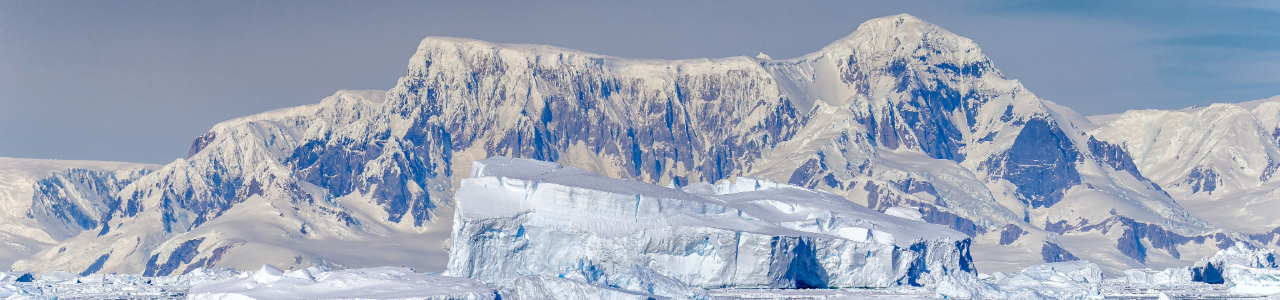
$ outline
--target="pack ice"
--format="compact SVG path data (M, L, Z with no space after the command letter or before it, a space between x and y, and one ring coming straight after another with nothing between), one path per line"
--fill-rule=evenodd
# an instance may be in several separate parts
M954 277L975 278L966 235L943 226L880 213L831 194L780 183L742 177L714 185L703 183L674 189L633 181L608 178L552 162L496 157L473 162L471 178L463 180L458 193L447 275L477 279L499 289L504 298L538 299L569 291L593 293L582 298L621 298L658 296L679 299L706 299L708 288L878 288L897 286L920 286L928 288Z
M197 300L238 299L410 299L433 300L486 300L495 298L494 292L482 283L470 279L415 273L412 269L401 267L385 267L350 269L330 272L322 268L313 267L286 272L269 265L264 265L259 271L242 273L237 278L206 283L191 288L188 299Z

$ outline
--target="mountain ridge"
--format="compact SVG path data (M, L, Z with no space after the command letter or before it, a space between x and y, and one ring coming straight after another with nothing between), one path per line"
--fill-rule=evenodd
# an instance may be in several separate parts
M305 249L326 240L343 245L397 237L418 237L413 245L388 246L403 252L443 253L444 239L426 236L449 229L452 194L474 160L498 155L558 162L609 177L680 186L750 176L825 190L881 212L894 208L918 211L928 222L949 226L974 238L975 264L985 270L1011 270L1048 260L1090 259L1110 272L1131 268L1185 265L1222 247L1214 243L1252 243L1242 235L1222 231L1186 211L1156 183L1122 163L1130 151L1085 133L1094 126L1035 96L1017 81L1005 78L974 42L907 14L868 20L851 34L813 53L786 61L744 57L680 60L621 59L547 46L497 44L467 39L430 37L423 40L396 86L385 93L342 90L318 104L282 109L219 123L194 141L187 159L179 159L129 184L116 194L119 204L101 226L60 243L69 250L87 253L86 258L67 258L49 249L14 266L28 269L115 272L180 272L198 267L230 266L251 269L266 261L283 266L355 267L380 260L357 262L353 254ZM235 227L237 222L260 227L271 235Z

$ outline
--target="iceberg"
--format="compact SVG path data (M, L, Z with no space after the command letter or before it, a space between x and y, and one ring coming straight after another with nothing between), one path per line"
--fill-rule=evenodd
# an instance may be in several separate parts
M1274 250L1262 248L1256 248L1240 242L1230 247L1217 251L1214 256L1204 258L1198 261L1192 269L1192 281L1214 284L1224 284L1228 280L1224 275L1225 268L1231 265L1235 265L1260 269L1274 269L1280 267L1276 262Z
M764 180L741 177L715 185L700 183L678 189L627 180L606 178L583 170L535 160L495 157L473 162L471 178L463 180L458 190L447 275L480 280L498 289L503 296L555 292L560 288L591 286L589 299L637 296L682 299L709 299L708 288L879 288L909 286L931 288L953 276L975 278L968 236L943 226L879 213L832 194Z
M1162 271L1157 271L1150 269L1133 269L1122 271L1122 277L1116 279L1118 281L1132 284L1151 285L1172 285L1187 284L1191 282L1193 278L1191 269L1187 267L1179 267L1175 268L1168 268Z
M1280 269L1258 268L1250 267L1237 264L1231 264L1224 267L1224 272L1225 285L1231 286L1231 292L1235 294L1260 295L1276 294L1280 292Z
M995 286L1000 291L1006 293L1011 298L1041 298L1064 299L1105 299L1098 286L1102 281L1102 270L1098 265L1087 261L1070 261L1044 264L1028 267L1018 273L1007 275L998 272L994 276L986 277L985 281Z

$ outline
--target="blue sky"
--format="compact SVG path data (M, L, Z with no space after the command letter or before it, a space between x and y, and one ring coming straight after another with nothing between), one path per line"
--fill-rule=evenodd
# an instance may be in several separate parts
M907 12L976 41L1006 76L1018 79L1037 95L1092 115L1147 108L1171 109L1217 102L1240 102L1280 95L1280 3L1272 1L786 1L661 1L644 3L565 1L544 2L456 1L443 2L135 1L0 1L0 157L109 160L162 163L185 156L191 140L219 121L273 109L314 103L340 89L389 89L403 73L409 57L423 36L456 36L508 43L547 44L614 56L672 59L767 54L778 59L802 56L846 35L867 19Z

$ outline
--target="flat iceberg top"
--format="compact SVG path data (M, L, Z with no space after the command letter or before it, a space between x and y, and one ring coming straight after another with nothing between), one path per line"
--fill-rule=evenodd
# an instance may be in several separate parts
M857 204L837 195L792 185L746 177L740 177L735 181L725 181L715 188L717 194L706 196L726 203L751 215L773 223L802 222L814 219L815 215L829 212L837 216L836 220L843 220L847 226L872 229L889 233L900 243L921 239L933 239L948 238L961 241L969 236L941 225L927 223L919 220L885 214Z
M599 191L622 194L641 195L648 197L676 199L703 202L708 200L679 190L641 182L604 177L587 171L571 167L564 167L557 163L526 159L499 157L490 158L473 162L472 174L471 178L488 177L501 177L556 184L572 187L586 188Z
M566 216L565 224L595 231L621 231L659 226L692 225L784 235L836 237L863 242L873 241L904 246L916 240L948 239L961 240L969 237L944 226L884 214L856 204L833 194L770 181L743 177L714 186L704 183L691 185L681 189L669 188L640 182L603 177L586 171L549 162L501 157L474 161L472 178L465 180L457 195L460 211L468 217L480 219L514 215L530 211L554 212ZM612 223L618 226L576 226L600 222ZM470 186L490 186L483 189L474 189ZM638 227L623 226L624 222Z

